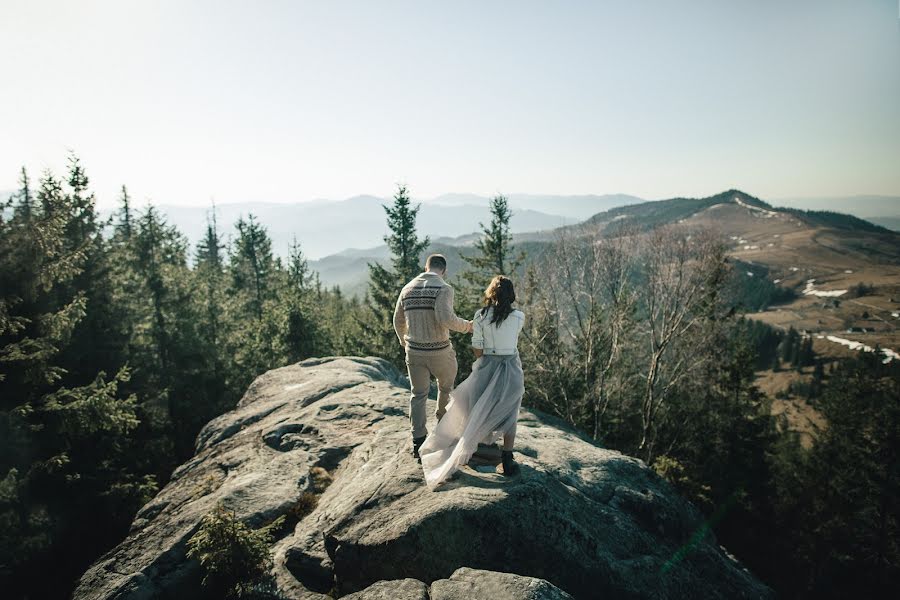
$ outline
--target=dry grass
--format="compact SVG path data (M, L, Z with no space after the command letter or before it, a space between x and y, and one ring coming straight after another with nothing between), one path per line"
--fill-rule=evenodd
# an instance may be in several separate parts
M333 477L328 471L321 467L316 466L310 469L310 477L312 482L312 486L315 493L320 494L333 482Z
M318 501L318 495L312 492L305 491L300 494L297 500L288 511L289 515L298 521L301 520L311 513L317 507Z
M803 398L792 395L780 398L775 395L784 396L792 382L811 381L811 369L807 368L798 372L794 370L775 371L762 371L757 374L756 384L772 401L771 411L773 415L784 415L789 430L799 433L801 444L808 449L816 437L828 425L823 416Z

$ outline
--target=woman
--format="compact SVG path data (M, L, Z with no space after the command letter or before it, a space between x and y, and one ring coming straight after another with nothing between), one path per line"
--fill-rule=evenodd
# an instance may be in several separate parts
M512 455L518 414L524 392L524 376L517 349L518 335L522 328L525 316L523 312L512 308L515 296L512 280L499 274L491 282L484 293L484 307L477 311L473 320L472 346L476 357L471 374L450 393L447 411L420 447L419 451L427 485L432 489L448 478L471 458L479 443L492 444L503 437L502 463L504 475L510 476L518 473L519 467Z

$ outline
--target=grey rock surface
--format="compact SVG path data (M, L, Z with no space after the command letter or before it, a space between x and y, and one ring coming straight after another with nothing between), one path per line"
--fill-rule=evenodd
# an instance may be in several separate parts
M434 582L430 589L430 600L572 600L571 596L545 580L513 574L478 570L463 567L455 571L449 579L442 579Z
M377 582L360 591L343 596L341 600L429 600L429 587L424 583L414 579L407 578L401 580L383 581Z
M463 567L458 569L447 579L441 579L432 583L430 587L418 580L408 579L378 582L360 591L342 597L342 600L571 600L572 596L543 580L513 574L479 570Z
M321 599L362 591L377 583L412 579L430 587L431 598L456 598L466 589L471 600L481 584L508 582L512 593L527 593L520 585L553 585L576 598L770 598L774 594L718 546L699 513L640 461L597 446L553 417L522 408L515 451L523 472L514 478L464 468L434 492L425 487L420 466L411 456L407 393L393 367L375 358L314 358L263 374L253 382L235 409L209 422L198 435L195 456L177 469L164 489L139 512L126 539L96 562L80 579L74 598L163 598L196 595L201 575L198 562L185 558L185 544L205 514L220 500L253 528L291 511L303 494L314 491L319 499L313 511L288 523L273 546L275 582L283 597ZM330 472L334 480L320 495L310 471L318 467ZM413 596L422 589L409 580L404 588ZM477 577L471 569L499 573Z

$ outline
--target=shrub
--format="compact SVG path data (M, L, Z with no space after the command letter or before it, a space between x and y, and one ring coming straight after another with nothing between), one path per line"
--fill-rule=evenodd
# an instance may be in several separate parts
M328 472L328 471L321 467L315 466L310 469L310 475L313 486L313 490L320 495L330 485L333 480L332 476Z
M316 508L318 501L318 496L314 493L306 491L301 493L297 501L289 508L288 513L291 517L297 521L301 520Z
M657 474L667 481L692 501L705 507L712 506L710 495L711 490L710 486L692 480L688 475L684 465L675 458L665 455L660 455L654 461L652 467Z
M273 566L269 548L272 538L272 530L281 526L284 520L283 515L268 525L257 530L251 529L220 503L212 512L204 517L198 530L188 541L188 558L198 559L204 572L203 585L218 597L233 598L245 598L254 593L257 586L264 586Z

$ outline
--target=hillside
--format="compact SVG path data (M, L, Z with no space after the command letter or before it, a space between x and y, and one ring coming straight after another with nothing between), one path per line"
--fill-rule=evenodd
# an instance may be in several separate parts
M198 530L201 518L220 502L254 528L286 515L289 521L275 533L272 574L279 597L325 600L368 589L361 597L422 598L430 586L431 598L617 598L702 599L769 598L773 594L718 545L699 512L642 462L594 444L548 415L522 409L516 447L521 449L522 473L514 478L465 467L435 492L424 485L421 467L410 455L407 387L387 361L369 358L314 358L266 373L255 380L235 409L209 422L197 436L195 456L176 469L169 484L138 512L127 538L99 559L81 578L74 599L118 599L199 598L200 565L185 556L187 540ZM470 591L465 596L441 595L450 588ZM434 427L431 405L428 426Z
M595 216L592 221L614 233L621 223L631 221L638 227L674 222L715 228L723 233L730 246L730 255L738 267L736 277L745 277L745 292L763 293L770 300L761 308L750 308L749 316L783 331L793 328L812 339L814 352L824 364L851 355L859 349L881 349L883 360L897 360L900 344L900 234L854 216L828 211L809 211L777 208L741 192L733 190L710 198L695 200L673 200L657 206L640 204ZM825 425L821 417L802 395L792 391L795 385L809 382L814 370L810 367L799 371L779 372L769 370L758 372L757 383L773 401L773 412L786 415L790 427L799 432L806 445Z

